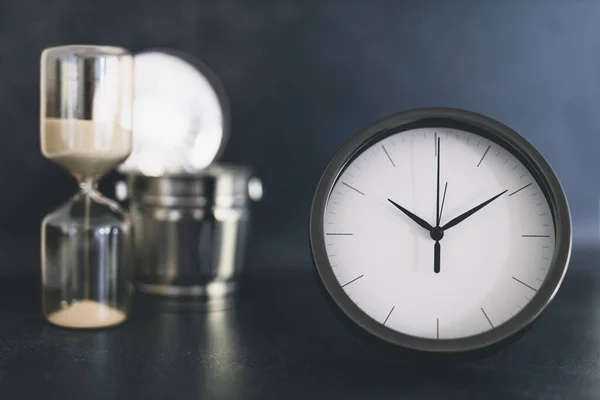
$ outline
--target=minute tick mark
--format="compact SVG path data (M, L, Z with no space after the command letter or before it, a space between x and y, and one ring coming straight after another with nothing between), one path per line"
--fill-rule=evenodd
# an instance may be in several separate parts
M395 306L393 306L385 319L383 323L384 327L387 322L390 316L394 310L395 308Z
M342 182L342 184L343 184L349 188L364 196L365 194L357 189L353 187L345 182Z
M481 163L487 154L489 150L491 147L491 146L490 144L484 153L482 157L477 165L477 167L479 167Z
M494 326L486 313L483 308L480 308L482 312L492 328L494 328Z
M343 285L342 284L342 288L356 281L364 276L365 275L361 275L357 277Z
M536 292L537 292L537 289L536 289L520 280L514 277L511 278L518 282Z
M385 153L387 156L392 165L395 167L395 164L390 156L388 152L384 146L383 144L382 147L382 148Z

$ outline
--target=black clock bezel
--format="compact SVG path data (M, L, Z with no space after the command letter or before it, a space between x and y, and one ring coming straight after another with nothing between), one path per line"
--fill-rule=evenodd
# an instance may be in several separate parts
M505 342L531 324L545 309L558 291L568 267L572 243L571 220L567 199L558 178L548 163L534 146L512 129L495 120L480 114L465 110L449 108L421 108L398 113L381 120L357 133L343 145L328 165L318 184L312 204L309 231L311 251L317 272L325 289L332 300L350 320L363 329L386 342L408 349L433 353L450 353L471 352ZM426 339L400 333L377 322L360 309L346 294L334 274L325 248L324 221L325 208L333 187L341 173L351 161L374 143L392 134L423 127L454 128L464 130L491 140L504 148L523 163L539 185L550 206L555 228L555 249L546 278L531 301L511 319L487 331L468 337L456 339Z

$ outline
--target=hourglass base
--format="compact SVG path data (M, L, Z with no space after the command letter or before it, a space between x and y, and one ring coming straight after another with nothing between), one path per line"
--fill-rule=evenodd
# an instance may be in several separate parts
M72 328L101 328L117 325L125 321L129 313L132 292L131 273L131 222L127 215L122 212L116 204L104 198L94 191L81 191L67 203L46 217L42 224L42 305L44 315L49 322L55 325Z

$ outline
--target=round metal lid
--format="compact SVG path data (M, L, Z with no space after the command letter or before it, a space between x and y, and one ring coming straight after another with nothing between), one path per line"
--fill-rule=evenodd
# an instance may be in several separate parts
M135 83L134 92L133 125L133 148L130 157L118 168L120 172L157 176L176 173L192 173L208 166L220 155L227 141L229 132L229 117L227 101L219 81L204 64L186 55L169 50L154 50L138 53L134 58Z
M217 204L222 206L245 205L247 199L257 201L261 199L263 195L262 181L253 174L251 169L241 166L214 163L208 167L195 173L168 174L158 177L149 176L142 174L129 173L127 177L127 184L121 182L117 187L117 196L121 201L130 198L140 203L167 206L206 205L207 198L213 198Z

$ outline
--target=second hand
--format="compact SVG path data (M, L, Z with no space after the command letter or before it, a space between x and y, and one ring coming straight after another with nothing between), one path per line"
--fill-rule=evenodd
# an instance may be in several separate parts
M443 214L443 209L445 201L446 194L448 183L449 182L446 182L444 188L443 196L441 205L440 210L438 221L438 227L441 222L442 212Z

